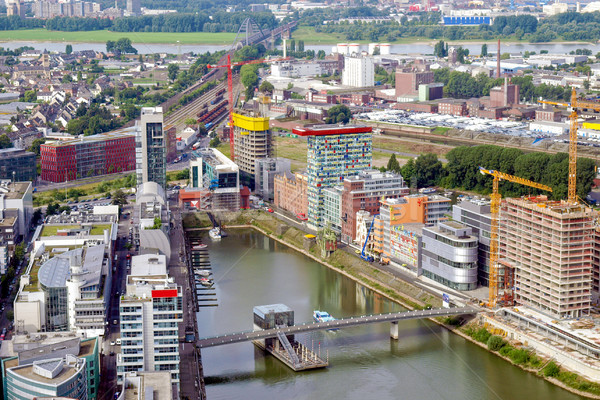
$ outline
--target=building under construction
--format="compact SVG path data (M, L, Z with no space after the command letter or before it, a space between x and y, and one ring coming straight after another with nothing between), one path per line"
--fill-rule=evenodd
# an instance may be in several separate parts
M273 156L273 141L269 126L269 118L263 116L258 113L239 110L235 110L232 115L234 130L234 152L235 156L234 160L239 167L242 180L252 186L254 184L255 166L256 159L271 157Z
M589 315L592 296L592 276L593 260L596 243L595 221L598 217L598 212L582 204L575 204L564 201L549 201L545 195L536 197L510 198L502 202L499 237L500 250L499 263L505 266L506 290L511 291L516 303L530 306L556 318L577 318Z

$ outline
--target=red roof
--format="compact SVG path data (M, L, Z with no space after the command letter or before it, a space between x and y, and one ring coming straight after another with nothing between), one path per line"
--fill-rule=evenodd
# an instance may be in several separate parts
M372 132L372 128L367 126L350 126L328 125L321 125L312 127L304 128L296 128L292 130L293 133L302 136L311 136L334 135L348 134L367 133Z

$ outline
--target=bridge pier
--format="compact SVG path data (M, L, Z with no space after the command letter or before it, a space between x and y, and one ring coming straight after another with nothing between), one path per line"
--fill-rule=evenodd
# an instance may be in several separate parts
M398 340L399 336L398 321L392 321L390 324L390 337L393 339Z

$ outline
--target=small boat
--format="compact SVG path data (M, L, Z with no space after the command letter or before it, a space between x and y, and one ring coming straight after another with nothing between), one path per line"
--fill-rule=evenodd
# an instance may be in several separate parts
M212 279L211 279L204 277L198 280L201 285L206 286L211 286L213 283Z
M208 248L206 244L198 244L200 245L196 245L192 247L192 250L200 250Z
M214 228L209 231L209 237L213 240L220 240L221 238L221 232L220 228Z
M198 275L202 277L208 277L210 276L210 272L206 270L196 269L193 271Z

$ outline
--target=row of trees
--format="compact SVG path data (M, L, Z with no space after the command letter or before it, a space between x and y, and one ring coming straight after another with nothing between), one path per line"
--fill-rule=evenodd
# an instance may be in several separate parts
M81 104L76 113L77 118L70 120L67 124L67 132L73 135L78 135L83 134L87 136L110 131L115 129L121 126L121 121L114 118L108 109L95 103L92 103L89 108L85 104Z
M435 154L423 154L415 159L411 159L401 168L393 153L385 169L401 174L407 183L425 187L437 185L451 189L459 189L477 192L483 194L490 194L492 190L492 179L486 175L482 175L479 171L480 166L488 169L497 170L552 187L553 193L543 192L553 199L566 199L568 190L568 154L560 153L553 155L542 153L527 153L515 148L507 148L490 145L471 146L463 146L455 148L446 155L448 162L444 167ZM590 191L595 174L595 164L592 160L585 158L578 158L577 169L577 195L584 199ZM503 197L517 197L525 195L542 193L541 191L525 186L509 182L501 182L500 191Z

